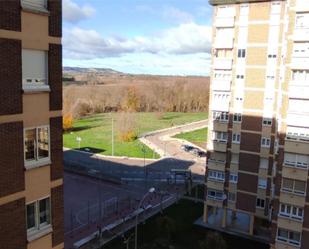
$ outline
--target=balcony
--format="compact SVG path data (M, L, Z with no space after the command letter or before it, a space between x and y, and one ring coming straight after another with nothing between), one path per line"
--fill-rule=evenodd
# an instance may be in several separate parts
M306 200L305 196L296 195L292 193L289 193L283 192L281 190L279 202L284 203L292 205L301 207L305 205Z
M304 111L303 113L301 112L295 113L288 110L286 121L286 122L288 126L294 126L309 127L309 117L308 113L305 113L309 110L302 110ZM303 111L301 110L300 110L298 111Z
M214 121L213 124L213 130L216 131L227 132L228 130L228 122L226 122Z
M214 58L213 67L215 69L228 70L232 70L233 59L231 58Z
M208 188L222 191L224 190L224 181L220 181L209 178L208 177L207 186Z
M293 179L304 181L307 181L308 170L306 169L300 168L293 166L295 167L285 164L284 163L282 170L282 177L284 177L288 178L292 176L293 176Z
M278 227L283 228L289 230L290 230L292 226L293 228L293 230L301 232L302 230L302 222L295 221L295 220L283 217L282 218L279 214L278 219Z
M287 139L286 138L285 143L284 150L287 152L304 154L308 154L309 148L309 143L307 142L293 140Z
M309 69L309 58L307 57L292 57L291 66L292 69Z
M221 140L213 140L213 147L214 151L225 152L226 152L227 148L227 141Z
M230 91L231 89L231 80L223 80L213 79L212 82L212 89L218 91Z
M220 161L212 159L208 159L207 164L207 168L209 169L221 171L225 171L225 161Z
M234 38L230 37L226 37L224 38L220 37L216 37L215 40L214 44L214 48L219 49L232 49L234 46Z
M309 28L297 28L297 26L294 30L293 39L295 41L309 41Z
M220 28L225 28L234 27L235 25L235 17L216 17L215 23L215 27Z
M290 82L289 91L289 98L294 98L309 99L309 86L293 85L292 86Z

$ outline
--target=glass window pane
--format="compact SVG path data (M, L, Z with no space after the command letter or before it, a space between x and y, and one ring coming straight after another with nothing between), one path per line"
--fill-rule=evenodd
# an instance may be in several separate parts
M50 224L50 202L48 197L47 199L41 200L39 202L39 206L40 224Z
M35 203L30 203L32 204L28 204L26 208L27 210L27 229L31 229L36 227L35 217L36 209Z
M306 183L302 181L299 181L295 180L295 191L298 192L304 193L305 191Z
M25 158L27 161L31 160L35 160L36 158L35 148L36 134L36 129L30 129L25 131L25 144L24 146Z
M47 158L49 155L49 141L48 128L46 127L42 128L39 128L38 131L38 157L41 158Z
M293 188L293 180L285 178L283 178L283 184L282 184L284 189L287 189L292 190Z

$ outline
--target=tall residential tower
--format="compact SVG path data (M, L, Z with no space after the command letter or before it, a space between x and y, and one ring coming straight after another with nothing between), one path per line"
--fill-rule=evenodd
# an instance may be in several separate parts
M62 52L61 42L62 28L61 0L0 0L0 7L0 249L64 249L63 239L64 235L63 226L63 180L62 147Z
M309 248L309 189L308 174L309 152L309 0L284 0L280 1L252 0L211 0L210 4L214 5L210 110L208 142L208 151L204 216L204 221L207 226L252 236L270 243L273 248L300 248L305 249Z

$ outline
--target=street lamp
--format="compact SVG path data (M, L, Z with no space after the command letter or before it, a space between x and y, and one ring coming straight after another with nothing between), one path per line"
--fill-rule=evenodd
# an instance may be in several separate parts
M155 192L155 188L153 186L152 189L151 187L145 195L144 195L139 204L137 210L140 208L145 200L150 194ZM135 249L137 249L137 239L138 223L138 213L136 214L135 225Z

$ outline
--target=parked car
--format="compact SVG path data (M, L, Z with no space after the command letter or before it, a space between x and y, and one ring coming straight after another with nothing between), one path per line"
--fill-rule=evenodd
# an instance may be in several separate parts
M181 148L182 149L187 152L188 152L194 149L194 147L190 145L182 145Z
M199 157L206 157L207 155L207 153L203 151L199 151L197 155Z

